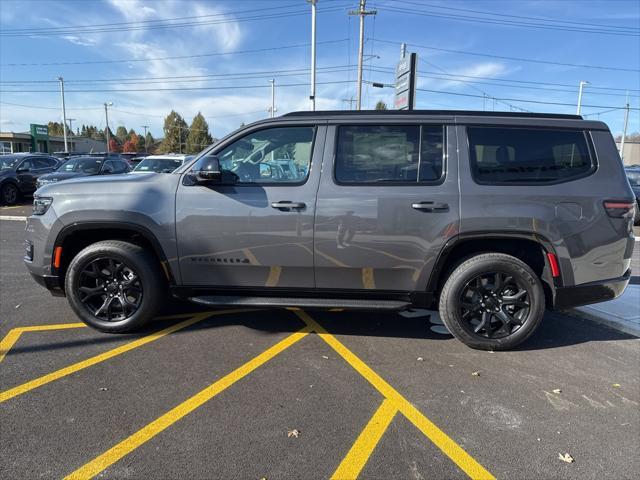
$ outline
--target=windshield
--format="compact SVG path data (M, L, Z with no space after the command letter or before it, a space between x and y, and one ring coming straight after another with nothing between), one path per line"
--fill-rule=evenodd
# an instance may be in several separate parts
M13 168L17 165L21 158L9 156L3 156L1 157L0 158L0 170L12 169Z
M146 158L139 163L134 169L135 172L155 172L160 173L165 172L169 173L173 171L182 165L182 160L178 159L166 158L160 158L154 159Z
M633 186L640 186L640 171L627 171L626 174L630 184Z
M79 158L74 158L70 159L61 165L57 170L59 172L73 172L89 174L95 174L99 173L103 162L102 158L81 157Z

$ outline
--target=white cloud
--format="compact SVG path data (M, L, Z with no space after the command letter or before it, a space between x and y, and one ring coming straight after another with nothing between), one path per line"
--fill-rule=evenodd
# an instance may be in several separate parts
M69 35L60 37L74 44L84 46L94 46L97 44L97 40L89 38L81 38L77 36L76 36Z

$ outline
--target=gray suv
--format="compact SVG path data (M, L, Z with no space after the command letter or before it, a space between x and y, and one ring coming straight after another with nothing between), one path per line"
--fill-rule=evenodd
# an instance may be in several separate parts
M36 280L56 294L66 295L73 310L86 324L105 332L132 331L152 319L168 294L208 306L251 306L401 310L413 306L436 308L451 333L470 347L491 350L510 349L527 339L540 324L546 307L558 309L608 300L619 296L628 284L634 239L632 229L635 201L608 126L570 115L451 111L362 111L296 112L249 125L224 138L173 173L80 178L39 188L26 229L26 265ZM295 174L282 175L282 158Z

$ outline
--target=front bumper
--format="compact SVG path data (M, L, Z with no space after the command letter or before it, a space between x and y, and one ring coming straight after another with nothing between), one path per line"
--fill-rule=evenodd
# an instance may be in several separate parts
M61 286L58 275L39 275L34 273L30 271L32 278L40 285L48 289L53 296L65 296L64 290Z
M621 295L627 287L631 277L631 271L630 269L621 277L578 285L569 287L560 287L556 288L554 302L554 308L557 310L562 310L584 305L602 302L614 299Z

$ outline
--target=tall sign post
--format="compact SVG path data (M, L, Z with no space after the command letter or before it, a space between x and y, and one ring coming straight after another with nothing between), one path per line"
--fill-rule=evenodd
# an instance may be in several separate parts
M398 110L414 110L415 105L417 78L417 53L411 53L407 54L403 43L401 54L401 58L396 67L394 107Z

